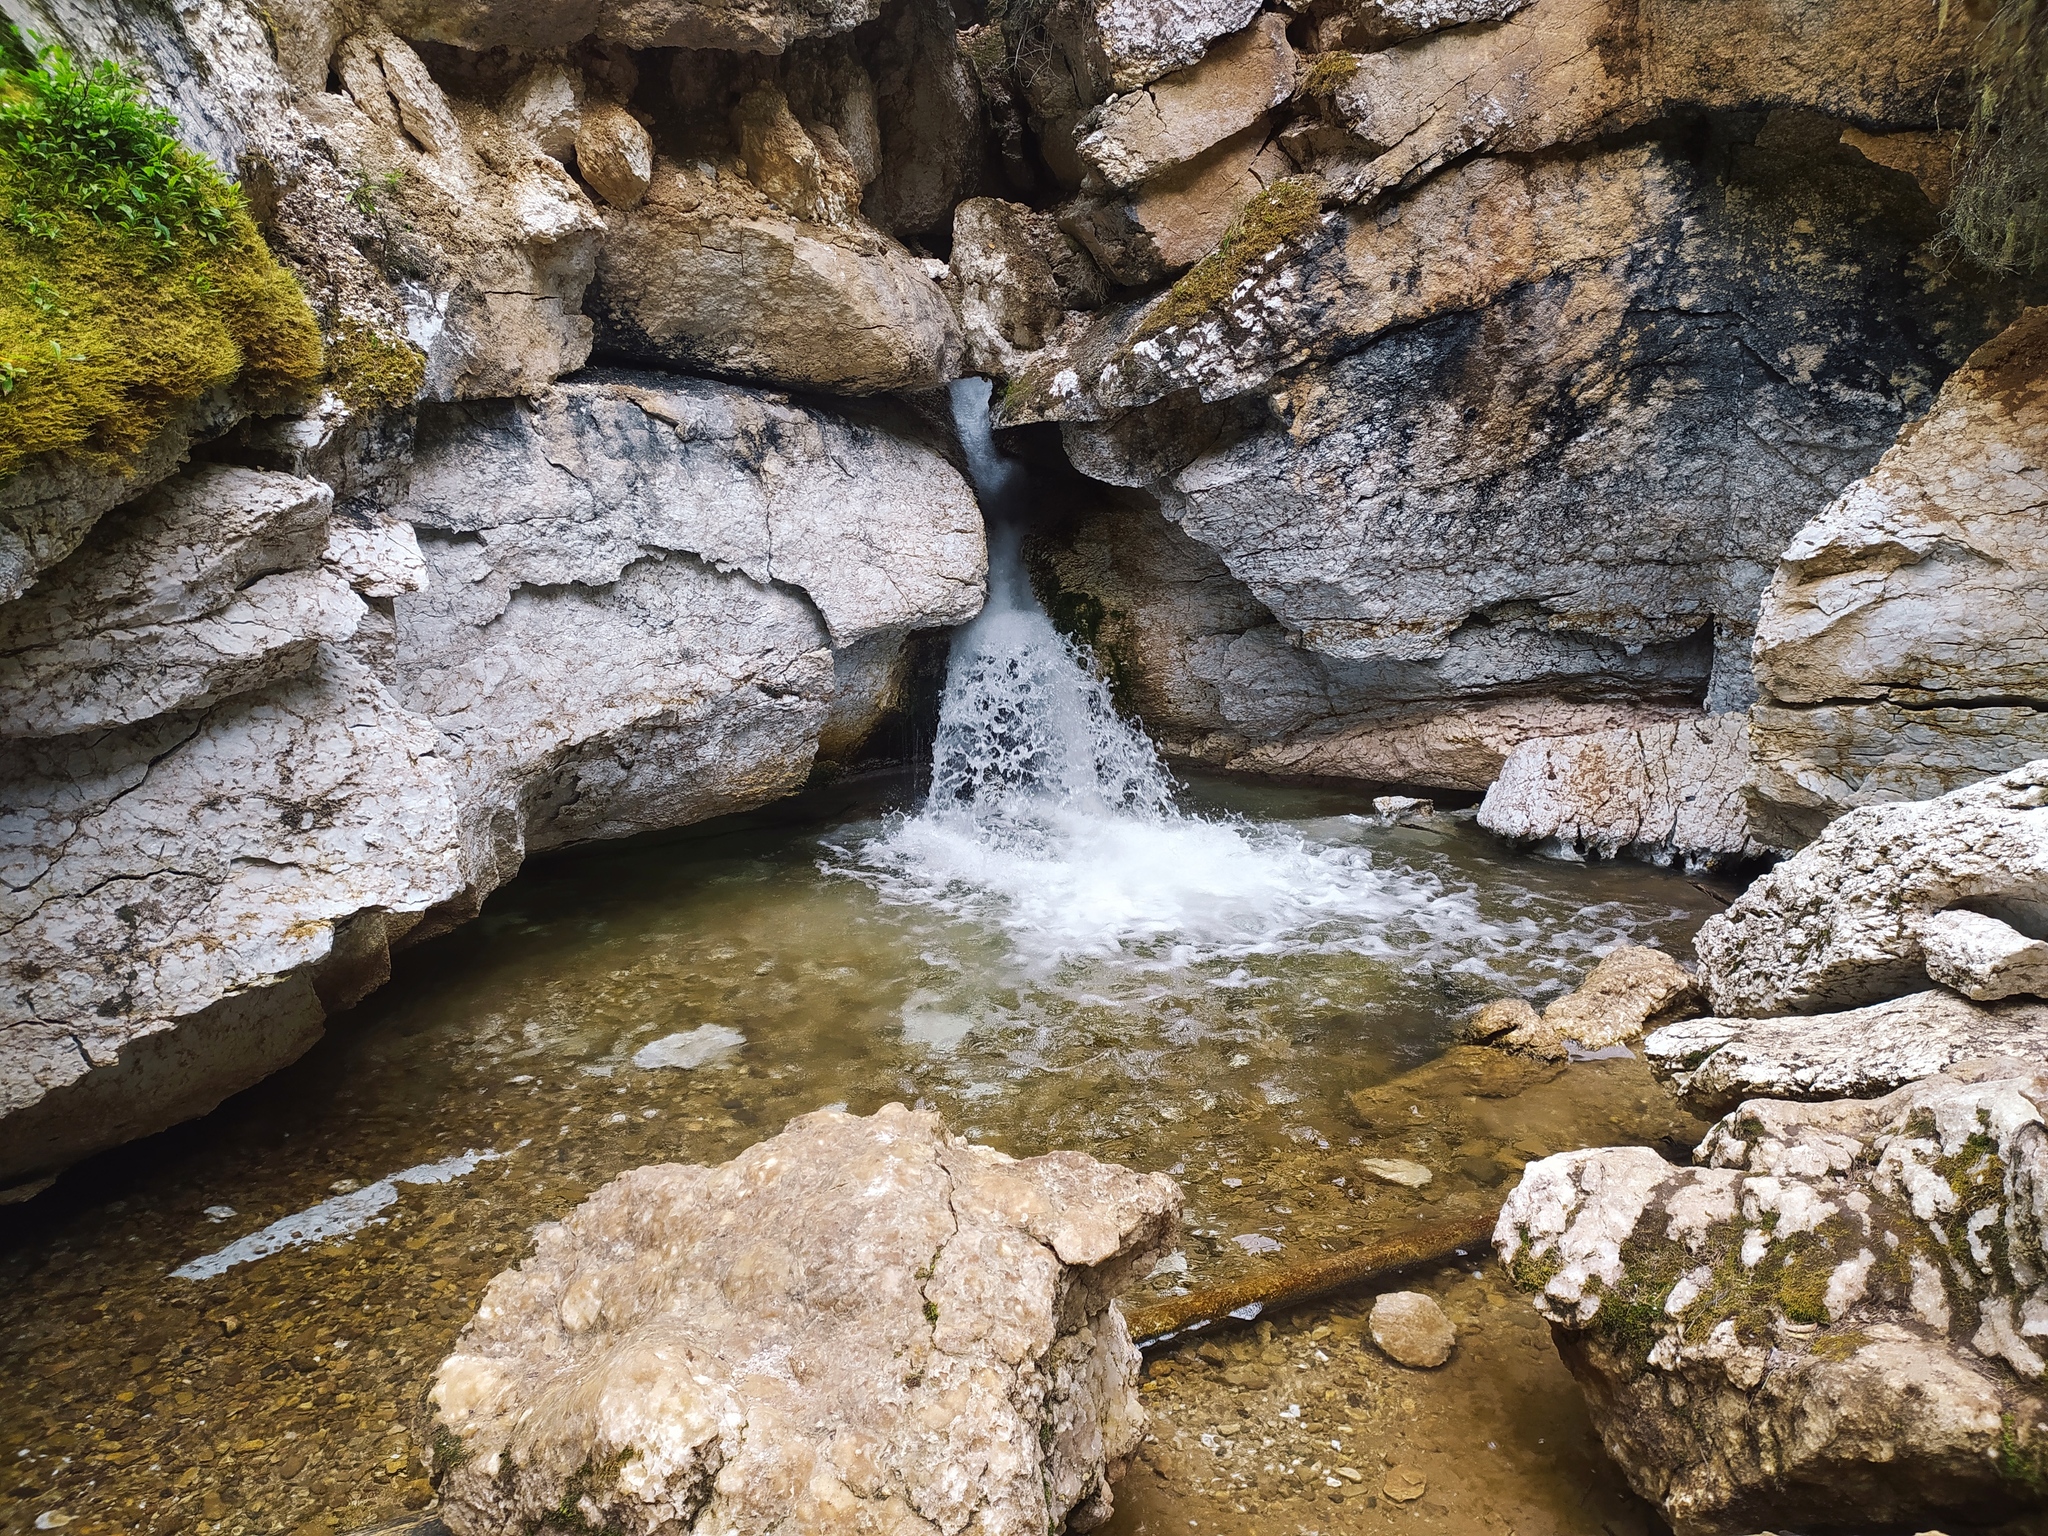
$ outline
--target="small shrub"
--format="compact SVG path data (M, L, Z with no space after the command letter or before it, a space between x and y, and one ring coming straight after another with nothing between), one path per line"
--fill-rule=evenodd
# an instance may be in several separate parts
M1947 213L1949 234L1970 257L1994 272L2013 274L2048 272L2048 0L2003 0L1976 42L1972 73L1979 93L1957 155L1958 178Z
M1237 216L1214 251L1182 276L1153 308L1138 327L1140 337L1214 316L1226 303L1252 264L1286 242L1315 230L1321 219L1321 188L1312 178L1292 177L1276 182L1253 198Z
M212 162L175 142L173 117L147 104L135 79L108 62L83 70L61 48L47 47L25 61L17 45L12 63L0 68L0 477L40 454L63 451L118 468L145 448L186 404L230 383L262 396L294 391L318 379L322 365L318 325L295 279L269 255L239 193Z

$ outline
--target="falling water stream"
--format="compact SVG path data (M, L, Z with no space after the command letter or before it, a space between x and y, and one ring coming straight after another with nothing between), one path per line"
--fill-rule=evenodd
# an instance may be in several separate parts
M1021 1155L1064 1146L1180 1178L1189 1196L1186 1254L1144 1282L1154 1295L1321 1255L1421 1218L1489 1209L1523 1161L1575 1145L1682 1142L1698 1133L1632 1058L1537 1071L1452 1042L1458 1020L1490 996L1554 996L1618 941L1682 946L1715 902L1679 876L1632 866L1567 867L1513 856L1450 815L1388 826L1356 790L1172 777L1075 645L1035 605L1015 554L1025 486L1003 469L970 396L961 416L995 546L989 608L955 638L924 799L904 774L842 780L747 817L537 860L466 928L401 956L392 983L345 1017L304 1061L195 1123L77 1171L33 1204L0 1215L0 1282L14 1312L0 1352L0 1532L344 1533L426 1503L424 1388L492 1274L519 1259L530 1231L624 1169L655 1160L721 1161L821 1104L929 1103L963 1133ZM1648 1517L1592 1443L1582 1408L1533 1314L1477 1256L1411 1282L1440 1291L1462 1331L1458 1354L1437 1373L1403 1372L1362 1341L1355 1297L1186 1346L1147 1370L1154 1436L1127 1476L1113 1532L1641 1532ZM1370 1158L1402 1158L1432 1171L1419 1189L1374 1178ZM1404 1503L1387 1490L1396 1463L1427 1489Z

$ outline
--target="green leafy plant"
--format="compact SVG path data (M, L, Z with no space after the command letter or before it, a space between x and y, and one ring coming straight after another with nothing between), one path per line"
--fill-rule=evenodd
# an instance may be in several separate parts
M1974 46L1973 75L1978 94L1957 154L1958 177L1947 213L1949 234L1970 257L1996 273L2048 272L2048 0L2002 0Z
M41 453L64 452L116 468L134 459L190 401L231 384L254 396L293 392L321 376L319 326L296 281L273 259L252 222L240 192L210 160L176 142L176 120L147 101L138 81L110 62L83 68L62 48L47 45L30 53L10 30L0 71L0 477Z

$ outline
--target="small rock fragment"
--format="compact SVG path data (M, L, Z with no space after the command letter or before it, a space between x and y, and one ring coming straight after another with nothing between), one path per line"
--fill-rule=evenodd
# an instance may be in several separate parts
M1564 1060L1572 1043L1589 1052L1603 1050L1637 1037L1651 1024L1690 1016L1699 1011L1699 983L1667 953L1641 946L1620 946L1608 953L1575 991L1551 1003L1533 1025L1526 1023L1492 1043L1551 1060Z
M625 108L614 103L592 102L585 107L575 135L577 166L583 180L612 206L626 210L638 206L652 184L653 150L650 133Z
M694 1030L667 1035L642 1047L632 1056L633 1065L645 1069L665 1068L694 1069L725 1056L745 1043L745 1037L741 1032L726 1026L707 1024Z
M1517 1031L1534 1031L1538 1026L1540 1017L1532 1005L1522 998L1500 998L1486 1004L1463 1026L1459 1035L1464 1042L1476 1044L1491 1042Z
M1422 1293L1407 1291L1384 1294L1375 1300L1368 1323L1375 1343L1397 1363L1414 1368L1433 1368L1447 1361L1455 1342L1455 1330L1436 1300Z
M1401 1503L1408 1503L1420 1498L1427 1490L1426 1477L1418 1470L1408 1465L1396 1465L1388 1474L1383 1484L1382 1493L1388 1498Z
M1431 1170L1420 1164L1409 1160L1389 1158L1365 1158L1360 1165L1365 1171L1380 1180L1408 1188L1419 1188L1430 1183L1433 1177Z

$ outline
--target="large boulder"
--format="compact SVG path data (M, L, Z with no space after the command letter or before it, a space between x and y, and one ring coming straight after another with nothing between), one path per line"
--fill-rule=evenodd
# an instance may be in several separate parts
M1269 13L1245 30L1212 47L1200 62L1107 102L1088 118L1075 152L1095 178L1112 187L1128 188L1188 161L1246 129L1293 95L1296 58L1287 40L1285 17Z
M1728 910L1709 919L1694 941L1714 1008L1719 1014L1758 1017L1855 1007L1923 990L1930 978L1980 1000L2048 993L2048 843L2048 760L1933 800L1857 809L1832 822L1818 838L1757 881Z
M1793 538L1762 601L1755 651L1758 812L1787 844L1802 841L1851 806L1929 797L2048 754L2048 502L2041 465L2048 454L2048 308L2030 310L1949 378L1926 416L1906 429L1874 467Z
M1249 201L1295 171L1292 163L1276 141L1269 121L1263 118L1197 156L1134 187L1081 197L1061 213L1061 225L1086 246L1105 272L1121 285L1137 287L1183 271L1212 251Z
M778 402L730 385L629 373L549 389L529 401L452 407L424 421L404 516L418 531L431 583L396 603L400 696L448 734L462 802L470 880L463 911L515 871L526 850L683 824L762 803L804 783L834 707L849 690L885 708L891 662L910 630L964 623L983 601L986 556L979 510L968 484L937 451L875 423ZM841 720L840 737L866 734Z
M589 304L608 352L650 364L765 383L858 394L924 389L959 376L963 344L952 311L932 272L889 237L857 220L832 223L791 217L751 184L733 175L708 176L696 167L658 158L650 191L634 209L613 209Z
M1702 1017L1665 1025L1645 1038L1644 1058L1696 1113L1720 1116L1748 1098L1807 1100L1878 1097L1971 1059L2005 1057L2021 1061L2048 1060L2048 1005L2028 998L1981 1005L1939 988L1839 1013L1758 1019Z
M1744 715L1710 715L1564 738L1542 738L1524 743L1509 755L1479 808L1479 824L1504 837L1569 857L1630 855L1662 864L1678 858L1690 866L1710 866L1730 857L1755 857L1764 851L1751 830L1743 791L1749 775L1749 732Z
M1922 1529L1938 1520L1988 1525L2038 1511L2048 1467L2048 1404L2041 1344L2047 1338L2048 1078L2007 1061L1966 1065L1881 1099L1810 1105L1752 1101L1721 1121L1700 1146L1701 1167L1675 1167L1645 1147L1567 1153L1531 1164L1503 1209L1494 1237L1501 1259L1547 1319L1611 1455L1681 1536L1719 1536L1786 1527Z
M846 1529L909 1533L1087 1531L1109 1516L1113 1483L1144 1432L1136 1382L1140 1361L1114 1299L1176 1246L1181 1195L1174 1183L1062 1152L1019 1161L948 1135L935 1115L890 1104L869 1118L820 1110L719 1168L667 1165L636 1169L604 1187L562 1221L539 1229L534 1257L496 1278L432 1387L438 1429L459 1447L441 1484L442 1518L457 1536L513 1536L563 1511L589 1528L640 1536L686 1530Z

